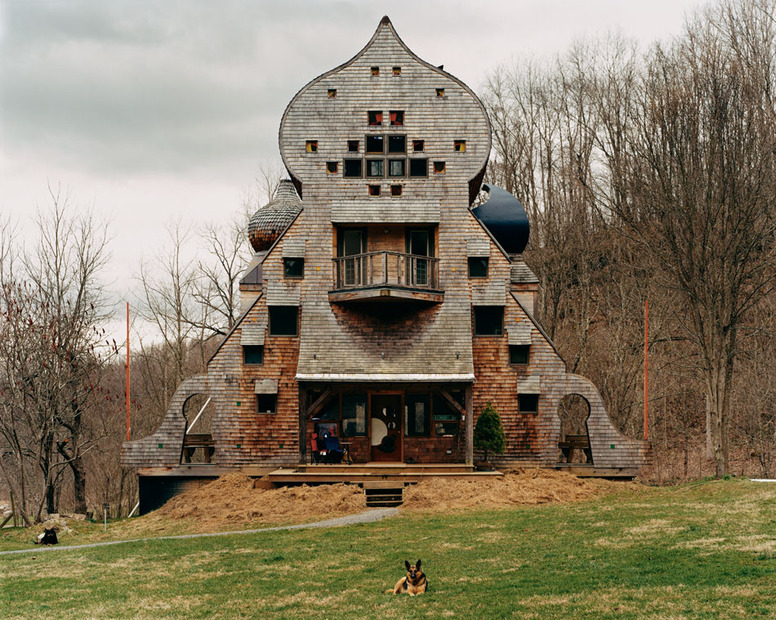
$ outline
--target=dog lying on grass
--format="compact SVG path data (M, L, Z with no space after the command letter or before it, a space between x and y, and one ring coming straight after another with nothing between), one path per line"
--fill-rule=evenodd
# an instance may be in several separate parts
M399 580L393 590L386 590L387 593L399 594L403 592L413 596L422 594L426 592L428 584L425 574L421 570L421 561L419 558L413 566L407 560L405 563L407 574Z

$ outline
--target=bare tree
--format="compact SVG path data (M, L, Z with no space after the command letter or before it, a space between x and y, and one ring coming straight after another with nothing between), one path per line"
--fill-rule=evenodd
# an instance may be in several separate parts
M622 217L643 242L643 247L657 260L664 283L682 297L687 311L682 324L697 353L697 364L706 388L708 426L717 476L729 473L729 430L734 368L739 349L739 332L751 309L773 290L776 265L773 204L776 199L776 114L766 86L773 77L756 70L719 33L731 33L739 16L745 23L750 11L759 10L760 3L748 2L728 5L691 23L684 36L670 48L655 47L643 88L643 107L636 119L638 130L632 162L631 190L640 211L617 209L617 215ZM758 53L772 57L775 49L772 36ZM768 61L757 64L771 70Z
M240 305L239 296L239 281L250 258L249 246L246 233L247 220L235 215L231 221L220 225L214 224L206 225L201 235L206 258L198 261L198 271L194 284L194 295L200 306L200 311L187 319L192 326L200 330L208 337L214 335L225 336L239 318Z
M101 403L116 396L102 393L100 376L115 349L103 343L104 333L100 326L109 316L103 306L104 297L98 276L107 259L107 227L95 223L90 215L74 216L70 215L69 198L58 189L49 188L52 208L38 215L38 242L33 251L21 258L22 269L4 282L2 292L2 340L0 344L2 404L2 433L8 450L16 465L18 483L25 486L24 504L29 496L25 463L34 462L39 474L42 489L35 514L39 519L45 503L47 512L56 512L58 483L67 468L74 481L73 493L76 511L86 512L86 473L83 457L102 437L90 433L85 419L91 414L99 416Z

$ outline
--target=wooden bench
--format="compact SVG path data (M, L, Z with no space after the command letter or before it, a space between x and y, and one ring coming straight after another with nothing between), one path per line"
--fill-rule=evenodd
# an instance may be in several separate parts
M586 462L592 464L593 460L588 435L566 435L565 440L559 442L558 446L562 453L566 463L571 463L574 456L575 450L582 450L586 458Z
M193 455L198 447L203 449L205 463L211 463L215 450L214 441L211 434L196 434L192 433L184 436L183 449L183 457L185 463L191 463Z

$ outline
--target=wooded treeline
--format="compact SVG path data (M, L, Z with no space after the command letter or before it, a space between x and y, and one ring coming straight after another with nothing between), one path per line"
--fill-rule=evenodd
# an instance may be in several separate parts
M494 152L486 180L517 195L528 209L532 236L524 258L541 280L539 318L572 372L588 376L597 385L617 427L630 436L643 437L644 307L649 300L650 436L657 459L645 479L660 482L728 473L773 476L776 454L776 184L776 0L747 0L718 4L690 18L682 36L644 51L618 36L577 44L551 63L522 62L493 71L482 92L493 126ZM114 515L127 514L137 500L136 477L119 466L119 448L126 435L123 343L107 342L104 331L112 307L100 279L110 248L106 226L77 211L57 189L39 216L35 246L20 250L9 222L0 225L0 490L11 491L30 519L61 510L87 512L108 501ZM138 267L136 308L141 308L145 327L133 336L131 410L133 439L155 431L180 380L204 370L208 357L238 317L237 285L250 248L244 236L245 215L265 203L280 174L263 169L258 195L248 199L236 220L195 233L179 224L171 224L167 250ZM186 258L196 245L203 260Z
M773 364L776 345L773 292L776 273L775 231L776 215L776 14L774 0L747 0L717 4L693 16L679 38L642 52L632 43L616 37L576 45L565 55L548 64L525 63L499 68L490 76L484 93L494 131L495 157L489 179L517 195L527 207L532 228L526 260L541 280L540 319L573 371L589 376L598 386L617 425L632 437L642 434L644 401L642 377L645 301L650 306L651 434L656 450L656 478L742 472L755 461L762 475L772 475L776 406L774 401Z

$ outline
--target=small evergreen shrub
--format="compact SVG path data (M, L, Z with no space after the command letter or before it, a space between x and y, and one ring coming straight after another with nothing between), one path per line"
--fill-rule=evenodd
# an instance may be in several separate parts
M485 461L487 462L489 453L497 454L501 454L505 451L506 445L506 439L499 413L496 410L489 402L481 413L477 421L474 431L473 441L475 449L483 452Z

